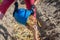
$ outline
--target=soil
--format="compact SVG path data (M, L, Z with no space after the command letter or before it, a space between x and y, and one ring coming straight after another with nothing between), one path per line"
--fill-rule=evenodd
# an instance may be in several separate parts
M43 20L41 21L45 23L42 25L45 25L39 28L41 34L42 40L60 40L60 35L59 37L60 33L60 30L59 32L60 28L60 5L59 7L60 3L60 0L44 0L44 1L38 4L37 7L37 12L38 18L36 19L41 20Z

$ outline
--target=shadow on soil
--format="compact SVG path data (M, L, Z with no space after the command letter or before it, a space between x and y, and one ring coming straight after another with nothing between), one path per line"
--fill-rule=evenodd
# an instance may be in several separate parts
M13 38L9 33L5 27L1 25L0 24L0 29L1 29L5 32L0 31L0 34L5 38L3 39L8 40L8 37L12 37L11 38L13 40Z

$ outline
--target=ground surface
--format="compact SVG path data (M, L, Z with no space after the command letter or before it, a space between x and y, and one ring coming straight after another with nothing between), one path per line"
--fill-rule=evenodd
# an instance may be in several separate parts
M38 19L42 20L43 22L45 22L45 24L43 24L47 26L41 27L40 30L41 30L40 32L41 32L41 36L43 40L60 40L60 36L59 36L60 35L60 6L59 5L60 5L60 0L45 0L37 6L37 12L38 12L38 14L40 15L38 16L39 18ZM40 16L40 17L39 16Z
M42 21L46 23L42 25L47 25L44 27L39 27L39 30L41 34L41 39L44 40L60 40L60 8L59 4L60 6L60 1L59 0L55 1L57 0L48 0L44 1L43 3L43 1L37 5L37 10L38 14L37 12L38 16L38 19L42 20ZM13 3L7 11L3 19L1 20L0 21L0 40L12 40L12 36L16 36L12 34L15 34L16 31L14 31L15 27L19 27L17 28L16 29L16 30L20 28L20 35L19 33L20 36L19 36L16 34L18 37L19 40L25 40L28 39L28 40L32 39L33 40L33 36L32 32L25 27L26 26L22 27L24 25L17 24L17 23L14 19L12 14L13 14L14 7ZM26 7L23 5L24 6L21 5L18 7ZM30 39L28 37L29 35ZM22 38L24 37L24 39ZM23 33L23 34L22 35L22 33ZM28 35L27 36L27 34L28 34ZM30 37L30 35L31 35L31 36ZM13 40L14 40L14 39L13 38ZM24 35L24 36L23 36L23 35ZM20 37L20 39L19 38Z

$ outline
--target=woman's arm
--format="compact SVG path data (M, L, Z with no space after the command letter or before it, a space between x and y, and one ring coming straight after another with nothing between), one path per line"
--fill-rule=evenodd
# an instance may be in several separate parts
M39 1L40 0L36 0L34 4L34 5L38 5L37 4Z

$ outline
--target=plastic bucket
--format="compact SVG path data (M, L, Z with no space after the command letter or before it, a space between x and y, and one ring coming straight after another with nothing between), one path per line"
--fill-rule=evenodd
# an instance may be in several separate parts
M29 16L30 16L33 11L32 10L28 10L23 8L19 8L21 9L18 9L18 11L14 13L14 17L16 21L20 23L25 25L27 21Z

